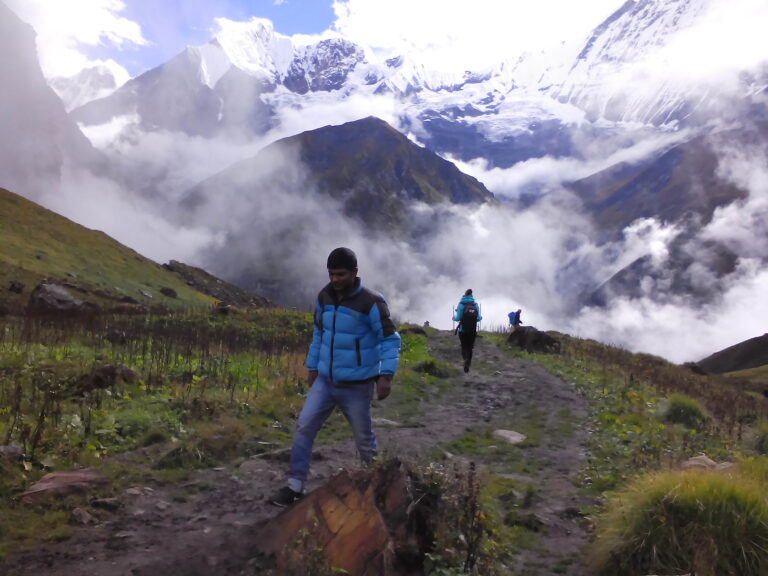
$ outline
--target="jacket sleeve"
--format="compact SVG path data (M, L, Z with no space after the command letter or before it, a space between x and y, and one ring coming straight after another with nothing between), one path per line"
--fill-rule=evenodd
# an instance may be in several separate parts
M397 369L399 361L401 339L391 318L386 302L382 298L372 307L371 314L372 325L376 332L379 343L380 353L380 363L379 374L393 375Z
M463 313L464 305L463 303L459 303L457 307L455 315L453 319L453 320L457 322L461 321L461 318Z
M318 299L316 303L314 318L314 325L312 342L306 360L306 365L309 370L317 370L318 366L322 337L322 308Z

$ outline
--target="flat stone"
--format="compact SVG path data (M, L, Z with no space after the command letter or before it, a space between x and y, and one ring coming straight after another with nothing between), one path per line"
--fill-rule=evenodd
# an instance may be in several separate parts
M520 433L510 430L506 430L501 429L493 431L493 435L495 437L504 440L511 444L517 444L521 443L526 440L526 436Z
M111 481L100 472L92 468L84 468L86 469L53 472L45 475L20 496L23 502L32 503L52 495L61 496L77 493L83 493L98 488L110 485Z

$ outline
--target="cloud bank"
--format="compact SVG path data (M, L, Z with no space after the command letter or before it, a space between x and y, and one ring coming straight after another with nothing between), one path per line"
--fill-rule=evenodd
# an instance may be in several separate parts
M64 2L56 0L4 0L8 6L24 21L32 25L37 35L37 46L41 66L46 77L73 76L90 65L102 63L117 71L118 75L127 78L128 74L122 66L112 60L106 62L89 59L86 55L87 48L107 43L120 47L146 45L140 25L120 15L126 4L120 0L68 0Z
M344 35L359 43L395 53L418 54L421 61L435 70L477 70L506 59L513 59L524 51L534 52L571 40L583 40L596 25L621 6L623 0L595 0L588 2L573 2L566 0L539 0L535 2L511 2L507 0L478 0L470 5L465 0L394 0L384 3L374 0L348 0L333 2L337 18L334 27Z

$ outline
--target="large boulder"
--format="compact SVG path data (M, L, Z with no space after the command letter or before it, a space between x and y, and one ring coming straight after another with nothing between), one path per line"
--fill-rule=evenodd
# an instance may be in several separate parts
M335 476L325 485L311 493L264 526L256 540L259 551L263 554L274 558L278 575L293 574L298 567L307 569L312 562L320 567L332 567L359 576L392 576L408 572L421 558L418 542L409 524L409 509L413 504L410 477L399 460L391 460L381 467L353 472L343 472Z
M558 354L560 351L560 342L548 333L540 331L531 325L518 328L510 333L508 340L510 344L518 347L530 353L551 353Z
M40 283L33 291L30 296L27 307L28 313L37 314L80 313L93 313L98 311L98 307L95 304L81 301L73 296L63 287L59 285L51 283Z

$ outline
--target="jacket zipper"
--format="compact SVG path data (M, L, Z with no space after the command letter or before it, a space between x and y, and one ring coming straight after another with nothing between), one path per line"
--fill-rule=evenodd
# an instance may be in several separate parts
M357 364L358 366L362 366L361 352L361 348L360 339L356 338L355 342L356 350Z
M330 350L329 377L332 383L334 381L333 374L334 348L336 328L336 321L337 313L339 305L335 303L334 310L332 328L332 332Z

